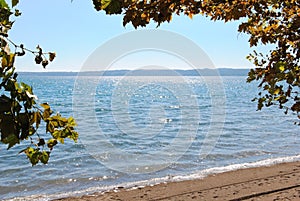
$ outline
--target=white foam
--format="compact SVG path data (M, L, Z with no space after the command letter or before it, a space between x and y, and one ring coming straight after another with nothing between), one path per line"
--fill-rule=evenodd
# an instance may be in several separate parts
M64 193L59 193L52 195L35 195L24 197L9 199L6 201L24 201L28 200L37 201L45 201L67 197L73 196L77 196L91 194L95 192L103 193L109 191L117 191L121 188L124 188L128 190L140 188L144 188L146 186L151 186L156 185L161 183L165 183L177 181L191 180L196 179L201 179L206 177L209 175L226 172L242 169L258 167L270 166L276 164L290 162L300 161L300 153L299 155L286 157L268 159L255 162L238 164L234 164L226 166L220 167L216 167L203 170L186 175L172 176L171 175L163 177L157 178L153 178L149 180L145 180L133 182L122 183L117 185L92 187L81 191L75 191Z
M297 156L292 156L286 157L267 159L255 162L238 164L234 164L226 166L220 167L216 167L203 170L200 171L192 174L180 176L174 176L171 181L180 181L185 180L200 179L206 177L209 175L226 172L242 169L252 168L256 167L260 167L269 166L281 163L291 162L300 161L300 155L295 155Z

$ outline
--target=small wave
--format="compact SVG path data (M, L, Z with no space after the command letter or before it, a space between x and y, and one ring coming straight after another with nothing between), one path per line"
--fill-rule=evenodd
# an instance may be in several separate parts
M162 177L139 181L122 183L115 185L105 186L91 187L87 189L79 191L75 191L63 193L58 193L54 195L35 195L10 199L7 199L7 201L18 201L22 200L24 201L28 200L37 201L45 201L62 198L74 196L78 196L90 194L97 192L104 193L109 191L113 191L117 192L121 189L131 189L142 188L146 186L151 186L156 185L162 183L175 182L189 180L198 179L202 179L210 175L214 174L227 172L241 169L245 169L249 168L269 166L282 163L300 161L300 155L293 156L283 157L277 158L267 159L259 161L247 163L235 164L221 167L217 167L206 169L186 175L176 175L174 176L170 175Z
M180 176L174 176L172 180L173 181L179 181L197 179L201 179L208 176L209 175L226 172L242 169L252 168L256 167L260 167L269 166L282 163L300 161L300 155L296 155L294 156L283 157L277 158L267 159L254 162L245 163L228 165L228 166L210 168L208 169L202 170L198 172L192 174Z

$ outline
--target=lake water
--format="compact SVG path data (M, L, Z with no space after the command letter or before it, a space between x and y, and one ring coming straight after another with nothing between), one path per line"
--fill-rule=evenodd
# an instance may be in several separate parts
M299 152L300 148L300 129L292 123L297 120L295 115L285 115L274 107L260 111L256 111L256 104L250 101L257 93L256 83L246 84L246 77L241 76L233 77L225 76L220 79L216 77L186 77L182 78L166 77L132 77L124 79L120 77L101 77L86 76L78 78L71 76L22 76L22 80L32 85L40 103L49 102L54 111L58 111L64 116L75 115L80 135L79 141L75 144L67 139L65 145L58 144L52 152L49 164L31 167L24 154L16 154L27 145L22 144L14 147L6 152L6 145L0 145L0 199L27 200L47 200L74 195L79 195L101 191L111 190L119 186L128 187L141 186L169 181L199 178L213 173L248 167L267 165L280 162L300 160ZM38 133L43 135L43 126Z

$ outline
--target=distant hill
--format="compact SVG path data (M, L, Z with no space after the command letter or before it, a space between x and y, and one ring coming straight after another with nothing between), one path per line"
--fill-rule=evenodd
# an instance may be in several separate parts
M185 76L215 76L219 74L221 76L247 76L249 69L238 69L224 68L220 68L218 69L209 69L187 70L137 70L133 71L127 70L122 70L100 71L95 71L79 72L81 73L75 72L19 72L20 75L27 76L79 76L77 75L84 76L125 76L123 75L130 76L174 76L178 75Z

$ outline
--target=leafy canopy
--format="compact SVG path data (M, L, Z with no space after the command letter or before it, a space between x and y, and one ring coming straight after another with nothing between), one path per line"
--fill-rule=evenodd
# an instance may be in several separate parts
M256 79L260 82L258 87L261 89L258 95L254 100L258 102L258 110L261 110L264 106L268 107L274 105L276 105L286 113L290 110L298 115L299 120L300 104L299 90L300 84L300 69L299 65L300 51L300 0L285 0L281 1L269 0L195 0L190 1L184 0L168 0L164 1L154 0L128 0L124 1L118 0L92 0L97 11L103 10L108 14L119 14L123 15L123 25L130 23L136 28L139 26L146 26L152 20L159 25L164 22L171 22L173 14L179 15L184 14L191 18L195 15L202 15L208 17L212 20L220 20L226 22L234 20L241 20L238 31L249 35L249 45L253 47L270 44L275 46L267 55L254 51L247 58L257 67L249 72L247 81L251 82Z
M20 151L20 153L25 153L32 165L36 165L39 161L45 164L49 161L50 154L53 148L58 142L63 143L65 138L70 138L76 142L78 138L78 134L75 130L76 123L73 117L66 118L58 114L54 114L50 107L47 103L37 104L37 97L34 95L32 87L22 82L17 81L18 75L14 64L17 57L24 56L28 52L34 55L36 64L40 64L45 68L49 62L53 61L56 55L52 52L45 53L40 46L37 46L35 51L25 48L23 44L17 45L9 38L9 30L11 30L14 22L10 19L22 15L18 9L14 9L20 1L16 0L11 0L11 8L5 0L0 0L0 86L0 132L1 142L8 145L8 149L23 141L29 141L28 147ZM51 134L46 138L38 134L37 131L43 121L46 126L46 133Z

